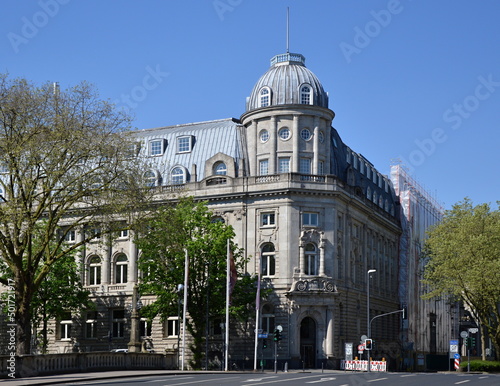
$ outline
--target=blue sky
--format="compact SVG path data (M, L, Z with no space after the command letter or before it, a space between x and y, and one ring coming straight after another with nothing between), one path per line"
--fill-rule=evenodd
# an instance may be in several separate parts
M0 27L0 71L14 77L25 77L37 83L58 81L63 89L85 80L95 84L102 97L130 109L135 118L134 126L140 129L231 117L239 118L244 112L246 98L259 78L268 68L270 57L286 51L286 7L290 6L290 51L304 54L308 68L318 76L330 97L330 107L336 114L333 125L350 148L362 154L386 175L393 160L400 158L416 180L447 208L467 196L475 203L489 202L494 208L500 197L500 23L500 2L496 0L420 0L341 1L337 0L120 0L43 0L35 1L1 0Z

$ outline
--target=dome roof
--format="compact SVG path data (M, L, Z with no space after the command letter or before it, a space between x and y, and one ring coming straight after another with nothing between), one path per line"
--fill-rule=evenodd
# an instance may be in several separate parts
M259 108L277 105L294 104L306 104L328 108L328 95L324 90L319 80L310 70L305 67L305 58L300 54L287 53L278 55L271 59L271 66L267 72L261 77L255 85L250 96L247 100L247 111ZM266 100L266 95L271 97Z

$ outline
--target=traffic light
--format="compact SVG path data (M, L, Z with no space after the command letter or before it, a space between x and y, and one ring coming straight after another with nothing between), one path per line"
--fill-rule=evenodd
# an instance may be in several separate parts
M467 338L466 339L466 345L468 348L475 347L475 338L473 337L469 337Z
M267 348L267 341L265 338L263 341L263 348Z
M366 339L365 342L365 350L372 350L372 339Z
M277 342L281 340L282 339L281 336L281 331L279 329L275 329L274 332L274 341Z

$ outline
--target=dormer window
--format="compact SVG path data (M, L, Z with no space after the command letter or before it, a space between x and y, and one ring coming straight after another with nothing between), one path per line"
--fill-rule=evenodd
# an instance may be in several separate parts
M151 140L149 143L149 155L154 156L158 156L163 154L165 150L165 141L161 139L157 139L155 140Z
M227 173L227 167L225 163L223 162L217 162L214 166L214 174L217 175L226 175Z
M192 148L192 136L183 136L177 138L177 153L182 153L191 152Z
M270 102L271 92L269 88L270 87L265 87L261 89L259 93L259 107L266 107L270 105Z
M311 87L308 85L302 85L300 89L300 103L303 104L311 105L313 104L313 100L312 96Z
M186 181L186 174L185 170L181 167L177 167L173 168L171 174L171 181L173 185L184 184Z

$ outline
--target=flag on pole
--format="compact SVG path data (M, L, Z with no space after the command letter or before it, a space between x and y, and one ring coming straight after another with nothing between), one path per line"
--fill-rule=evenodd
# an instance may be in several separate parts
M228 272L229 276L229 303L231 306L231 298L237 279L238 276L234 258L233 252L229 244L229 239L228 241L228 253L229 257L228 260L229 268Z
M260 271L258 274L257 286L256 299L256 310L259 310L260 308L260 292L261 284L260 275Z

